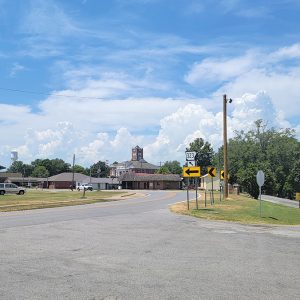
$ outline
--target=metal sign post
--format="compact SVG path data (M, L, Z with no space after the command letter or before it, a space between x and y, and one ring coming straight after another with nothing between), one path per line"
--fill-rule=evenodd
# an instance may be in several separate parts
M188 179L187 193L187 207L189 211L189 187L190 181L188 177Z
M213 176L212 178L212 202L214 205L214 193L213 180Z
M198 179L197 177L195 181L196 189L196 208L198 211Z
M260 218L261 216L261 188L264 184L265 180L265 176L263 171L261 170L260 169L257 173L256 178L257 183L259 187L259 191L260 207Z
M213 180L216 175L216 168L214 167L208 167L208 176L211 177L211 204L214 204L214 193Z
M201 172L200 171L200 167L183 167L183 177L187 177L188 179L187 196L187 201L188 211L189 209L189 192L190 178L193 177L200 177ZM196 187L196 200L197 210L198 208L197 190L197 188Z

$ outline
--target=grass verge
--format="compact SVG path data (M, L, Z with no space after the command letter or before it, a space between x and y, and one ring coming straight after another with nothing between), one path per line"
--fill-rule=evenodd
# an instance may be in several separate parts
M190 209L188 212L186 203L176 203L169 208L172 212L196 217L211 220L222 220L250 224L267 224L290 225L300 225L300 209L288 207L264 201L262 201L262 218L260 215L259 201L254 199L249 198L243 195L230 195L230 199L220 202L216 196L215 204L212 205L208 204L206 208L204 208L203 194L200 199L198 210L195 207L195 201L190 202Z
M27 192L23 195L5 194L7 195L0 196L0 212L4 212L13 211L35 209L55 207L78 205L95 203L99 202L103 202L114 201L123 199L119 197L126 195L126 192L116 191L86 191L84 198L83 196L83 192L73 191L41 190L27 190Z

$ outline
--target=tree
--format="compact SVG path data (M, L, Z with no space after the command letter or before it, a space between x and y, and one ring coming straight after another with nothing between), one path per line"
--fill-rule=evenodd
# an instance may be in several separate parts
M77 173L85 174L86 171L85 168L79 165L74 165L74 172Z
M25 164L21 161L14 161L11 166L6 170L9 172L16 173L20 173L25 177L31 176L33 169L34 169L33 166L26 164Z
M256 199L258 195L258 187L256 183L256 174L258 170L263 170L265 174L265 183L263 187L263 191L268 194L283 197L289 197L291 198L297 186L293 180L298 175L298 162L300 159L300 149L299 142L295 139L293 131L289 129L277 130L273 128L267 129L266 123L264 125L261 119L255 122L256 128L247 132L241 131L235 133L235 137L229 140L228 147L228 151L230 183L239 183L244 189L248 193ZM222 157L222 147L216 157Z
M87 170L91 172L90 173L92 177L100 177L104 178L109 176L110 172L109 166L107 166L105 162L101 161L99 161L93 165Z
M283 188L284 193L285 193L288 198L293 199L295 198L295 194L296 192L300 192L300 160L297 160L294 165L294 166L289 175L287 179Z
M43 166L36 166L33 171L32 174L33 177L40 177L38 178L44 177L48 177L49 175L49 173L47 169Z
M43 166L48 170L49 174L49 176L52 176L61 173L65 172L69 172L71 171L70 164L65 162L64 161L64 160L56 158L56 159L49 160L51 159L37 159L31 163L34 168L38 166Z
M169 171L169 173L173 174L177 174L181 176L182 174L182 168L179 161L173 160L175 161L166 161L163 165L163 167L166 167Z
M208 167L212 165L212 161L214 156L214 152L212 147L210 143L206 142L201 138L197 138L192 142L190 143L188 148L186 148L186 151L193 151L197 152L196 159L196 164L201 167L201 173L202 175L206 173Z
M8 172L17 173L22 173L23 175L24 171L24 165L22 161L14 161L11 166L7 169Z
M164 165L160 167L156 172L158 174L170 174L171 173L167 166Z

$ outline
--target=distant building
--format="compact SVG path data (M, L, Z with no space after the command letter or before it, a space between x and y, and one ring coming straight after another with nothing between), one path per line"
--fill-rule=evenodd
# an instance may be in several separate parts
M137 146L132 149L132 157L130 161L125 161L121 163L112 164L110 167L110 176L113 177L119 177L124 174L129 172L134 173L154 174L159 168L159 166L154 165L146 161L143 156L143 149L138 146Z
M69 189L73 182L75 186L77 186L81 184L88 183L92 185L93 189L98 190L118 189L119 183L120 185L119 181L113 178L96 178L92 177L79 173L74 173L74 183L73 180L73 173L71 172L65 172L49 177L48 180L48 185L49 189Z
M14 183L20 186L26 186L30 187L35 186L42 187L46 188L47 187L46 182L47 184L47 178L28 177L24 177L22 173L2 172L0 172L0 182Z
M146 174L129 172L121 175L119 179L122 183L122 189L142 189L155 190L176 189L180 189L182 180L178 174Z

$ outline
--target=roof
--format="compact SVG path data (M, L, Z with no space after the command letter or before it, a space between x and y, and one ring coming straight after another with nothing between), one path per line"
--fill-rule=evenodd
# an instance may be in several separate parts
M177 174L152 174L138 173L128 172L130 173L126 173L120 176L120 181L173 181L178 182L182 180L180 176Z
M71 172L65 172L63 173L62 173L52 176L48 178L48 181L52 181L56 182L61 181L67 181L72 182L73 178L73 173ZM88 182L90 181L90 177L86 175L79 173L74 173L74 181L79 182Z
M47 181L47 178L33 177L8 177L9 180L15 182L23 182L21 181L28 182L40 182Z
M22 177L22 173L7 172L0 172L0 177Z
M130 161L128 167L129 168L148 169L159 169L159 166L154 165L145 161L145 160L141 161Z
M78 173L74 173L74 181L84 183L100 183L117 184L118 182L118 180L113 178L97 178L88 176L84 174ZM48 181L52 181L56 182L65 181L72 182L73 178L73 173L71 172L64 172L66 173L61 173L50 177L49 176Z
M112 164L111 167L113 168L122 167L126 167L126 169L152 169L156 170L160 168L160 167L147 162L143 159L144 160L136 161L127 161L120 163L116 164Z

